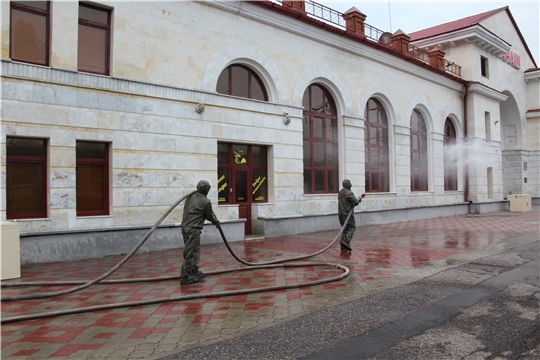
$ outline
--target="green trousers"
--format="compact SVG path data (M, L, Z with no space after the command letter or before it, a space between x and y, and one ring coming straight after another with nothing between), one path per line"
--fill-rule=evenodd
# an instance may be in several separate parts
M353 236L356 229L356 224L354 214L352 215L350 219L345 228L342 235L341 242L343 242L349 245L351 241ZM341 226L343 226L348 215L349 214L345 215L339 214L339 219Z
M199 270L200 260L200 239L201 229L197 228L186 228L182 227L182 233L185 245L183 251L184 262L183 262L181 270L181 279L186 280L191 276L196 274Z

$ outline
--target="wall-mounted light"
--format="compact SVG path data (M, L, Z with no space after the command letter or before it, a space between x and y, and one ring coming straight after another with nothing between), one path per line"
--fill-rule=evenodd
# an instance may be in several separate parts
M200 103L196 105L196 110L199 114L203 112L205 109L205 105L201 103Z
M283 114L284 118L283 119L285 125L289 125L291 121L291 120L290 116L289 116L287 111L284 111Z
M494 122L494 125L496 125L500 122L498 120Z

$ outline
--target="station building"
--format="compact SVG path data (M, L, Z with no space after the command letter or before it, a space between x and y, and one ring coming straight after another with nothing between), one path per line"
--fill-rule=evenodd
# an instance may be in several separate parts
M409 34L405 28L392 33L372 27L360 4L343 14L312 1L270 1L199 1L147 2L1 1L1 221L18 223L22 264L80 259L128 252L177 200L194 190L199 180L208 180L212 186L209 198L229 240L338 229L337 194L344 178L351 180L355 194L368 193L354 214L359 225L508 209L508 195L529 194L535 202L540 196L540 72L508 6ZM172 249L183 246L180 229L182 204L165 218L141 251ZM204 242L220 242L216 228L208 224L203 233Z

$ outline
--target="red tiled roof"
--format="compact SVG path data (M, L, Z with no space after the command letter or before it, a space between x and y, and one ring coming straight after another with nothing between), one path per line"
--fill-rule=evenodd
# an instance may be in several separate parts
M475 15L458 20L443 24L439 25L433 27L408 34L412 40L410 41L415 41L443 34L452 32L469 27L473 26L478 24L485 19L490 17L493 15L502 11L508 10L508 6Z

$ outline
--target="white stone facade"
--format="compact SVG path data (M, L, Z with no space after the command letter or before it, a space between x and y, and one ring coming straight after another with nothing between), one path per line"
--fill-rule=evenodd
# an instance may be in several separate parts
M51 59L49 67L13 62L9 53L9 1L1 2L2 19L1 188L6 191L6 136L48 138L48 218L19 220L21 235L31 237L87 233L151 226L175 200L192 191L200 179L208 179L213 186L209 196L218 217L226 224L242 223L236 205L217 205L217 142L264 145L268 147L268 203L252 204L253 232L271 236L281 233L269 224L286 219L295 223L288 231L301 232L339 227L339 223L323 220L337 213L337 194L306 195L303 188L302 98L307 87L315 82L324 86L332 95L338 109L339 135L339 178L351 180L356 194L364 193L364 109L369 98L376 98L384 105L389 118L390 192L371 194L361 203L358 211L383 213L389 210L453 206L464 207L466 184L470 201L477 203L501 202L509 192L531 193L534 198L540 197L540 160L538 115L539 103L530 93L538 92L538 74L525 82L524 71L534 67L504 13L496 15L493 32L512 45L512 49L521 54L521 70L517 70L472 43L446 51L446 58L462 66L463 82L380 49L366 45L352 37L341 36L257 4L242 2L99 2L112 9L111 77L77 72L77 50L78 2L53 1L51 8ZM78 217L76 213L75 144L78 139L110 143L110 216ZM269 101L265 102L218 94L215 89L219 75L230 64L244 64L257 72L267 89ZM418 109L427 121L429 185L427 192L412 192L410 176L410 119L413 109ZM452 119L462 151L458 154L458 191L444 191L443 140L445 119ZM489 57L491 78L479 78L476 59L481 55ZM517 143L506 147L503 126L518 125ZM181 221L181 205L164 222L176 227ZM485 113L492 119L491 138L486 140ZM528 161L528 184L521 184L523 172L522 161ZM6 221L6 204L4 195L0 207L1 220ZM231 230L232 240L243 239L243 233ZM487 167L492 169L491 191L488 187ZM205 104L205 112L197 113L196 104ZM437 216L438 210L427 210L424 216ZM284 111L290 115L291 123L284 123ZM467 141L464 132L465 115L468 120ZM527 115L530 109L538 109L533 117ZM78 244L96 240L89 236ZM179 246L172 237L169 247ZM500 104L511 98L510 106Z

